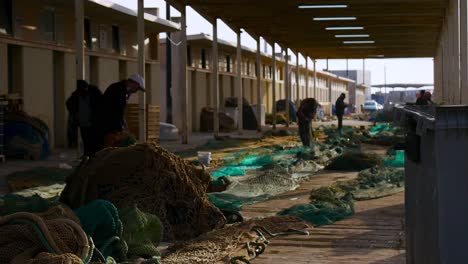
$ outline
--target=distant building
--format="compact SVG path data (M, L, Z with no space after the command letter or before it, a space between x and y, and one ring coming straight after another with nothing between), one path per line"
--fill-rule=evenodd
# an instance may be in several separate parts
M348 84L349 99L349 104L354 105L357 113L361 112L361 105L364 104L365 100L371 99L371 71L353 70L348 71L344 70L340 70L338 71L330 71L335 74L349 79L354 80L354 82Z
M51 144L60 147L66 147L67 115L65 101L76 88L75 34L74 1L38 0L0 0L0 94L18 93L23 99L26 112L43 120L49 127ZM84 38L86 67L86 80L104 90L112 83L127 78L129 74L137 72L137 29L136 12L105 0L89 0L85 2ZM179 30L178 24L164 20L150 14L145 14L145 24L147 43L145 47L146 57L146 82L148 103L156 105L159 101L159 73L160 69L158 54L160 32ZM132 101L136 102L139 96L133 96Z
M189 88L189 111L192 117L188 126L191 131L200 131L200 114L203 107L214 106L214 99L211 81L212 67L212 36L204 34L187 36L187 68L188 72L187 81ZM237 97L236 80L237 62L236 58L237 44L223 40L218 39L220 106L222 111L224 107L224 99L230 97ZM334 102L341 93L347 93L348 84L354 81L326 72L319 71L317 75L317 84L316 99L325 106L330 106L330 102ZM242 47L242 66L241 64L243 92L244 97L253 105L258 103L256 88L256 50ZM296 103L298 91L299 98L314 97L314 72L310 63L308 72L305 67L300 66L299 90L296 83L296 64L290 64L291 99ZM172 111L173 123L180 128L184 120L180 107L182 103L177 91L180 86L180 68L178 63L180 56L180 50L179 46L172 44ZM266 54L262 52L260 73L262 78L261 85L261 104L265 106L266 112L271 113L273 109L272 73L272 59L271 54ZM277 54L277 66L276 75L277 79L276 92L276 100L286 99L284 85L284 72L285 60L281 54ZM166 40L162 38L160 51L161 65L161 86L166 86ZM161 120L165 121L168 109L165 98L168 94L163 90L161 96ZM177 45L180 40L180 34L176 33L170 38ZM308 90L306 90L305 81L308 77ZM328 96L331 88L331 100ZM327 113L330 113L330 107L327 107Z

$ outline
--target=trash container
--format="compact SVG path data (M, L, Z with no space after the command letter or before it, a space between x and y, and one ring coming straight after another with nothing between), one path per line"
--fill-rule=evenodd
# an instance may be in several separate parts
M406 138L406 159L405 163L406 179L405 204L406 218L406 248L408 264L468 263L468 207L466 203L468 199L468 159L464 151L468 149L468 106L448 106L432 107L407 105L394 107L394 117L397 124L405 127L407 131Z

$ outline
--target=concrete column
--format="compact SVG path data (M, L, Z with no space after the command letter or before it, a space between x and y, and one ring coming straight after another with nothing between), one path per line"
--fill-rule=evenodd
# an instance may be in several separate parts
M260 37L258 37L257 40L256 62L257 66L257 118L258 116L257 125L257 129L260 133L262 129L261 119L262 107L261 84L261 64Z
M313 94L314 98L318 101L319 101L317 98L317 72L316 65L316 61L314 58L313 62L314 72L314 85L313 90L314 88Z
M83 43L84 39L84 13L83 0L75 0L75 32L76 34L75 38L76 60L76 76L77 80L84 80L85 78L84 47Z
M272 74L273 72L272 79L272 87L273 107L273 130L277 129L276 128L276 117L277 113L276 104L276 61L275 48L275 44L273 41L272 46Z
M137 28L138 42L138 71L139 75L145 78L145 39L144 16L144 0L138 0ZM139 92L139 139L142 143L146 141L146 93L142 92Z
M467 1L460 1L460 50L461 56L460 60L461 68L461 82L460 97L459 95L460 100L460 104L468 104L468 5Z
M299 58L300 52L296 53L296 74L295 78L296 86L296 105L299 106L301 98L300 95L300 73L299 62Z
M179 94L181 98L180 102L182 103L181 108L183 121L182 128L182 144L188 144L188 127L189 117L187 109L188 105L188 99L187 72L187 33L186 6L184 6L181 11L181 44L179 48L180 50L179 65L180 69ZM166 45L170 45L169 40Z
M85 80L85 59L84 55L85 51L83 42L84 40L84 0L75 0L75 38L76 60L76 80ZM78 133L77 138L78 138L77 151L77 157L81 157L81 142L80 129L77 129Z
M236 81L238 93L238 131L241 136L243 133L243 97L242 76L242 58L241 35L241 31L239 30L237 34L237 77Z
M306 71L305 80L305 86L306 94L306 98L309 98L310 95L309 90L309 77L308 60L308 56L305 56L305 73Z
M330 104L330 113L332 116L332 103L333 105L332 98L332 85L331 78L328 77L327 79L328 89L328 97Z
M284 76L285 74L284 83L285 90L286 96L286 101L285 99L286 105L285 103L286 117L286 127L289 127L290 119L289 111L290 111L289 103L291 98L290 84L289 79L290 81L289 74L289 61L288 59L289 55L288 48L286 48L285 51L285 70Z
M213 125L214 131L214 136L219 136L219 78L218 74L219 70L218 51L218 23L216 18L213 23L213 31L212 54L212 86L214 98L214 127Z

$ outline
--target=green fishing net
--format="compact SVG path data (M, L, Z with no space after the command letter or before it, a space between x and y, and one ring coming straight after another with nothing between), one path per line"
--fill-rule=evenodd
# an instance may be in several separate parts
M327 169L331 170L354 171L358 171L370 168L375 166L382 165L383 161L381 157L376 154L371 154L359 152L347 152L335 158L330 163L327 167Z

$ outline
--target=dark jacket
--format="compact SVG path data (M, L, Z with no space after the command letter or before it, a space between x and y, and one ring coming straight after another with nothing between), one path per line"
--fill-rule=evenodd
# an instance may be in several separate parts
M102 93L96 86L89 85L88 92L90 103L91 119L91 123L94 124L97 120L97 115L101 101ZM70 120L72 123L71 125L75 127L78 126L79 101L80 95L80 91L75 90L72 94L66 101L66 106L68 111L70 115Z
M303 100L302 100L299 108L297 112L297 116L300 122L301 121L311 121L315 116L319 105L317 101L315 99L311 98L307 98Z
M124 118L125 109L127 104L128 95L126 81L121 81L110 85L105 92L102 97L100 109L99 114L99 124L101 127L101 131L105 134L113 132L117 132L122 131L125 123Z
M336 102L335 107L335 112L337 116L343 116L345 111L345 109L348 105L344 102L344 98L339 97Z

